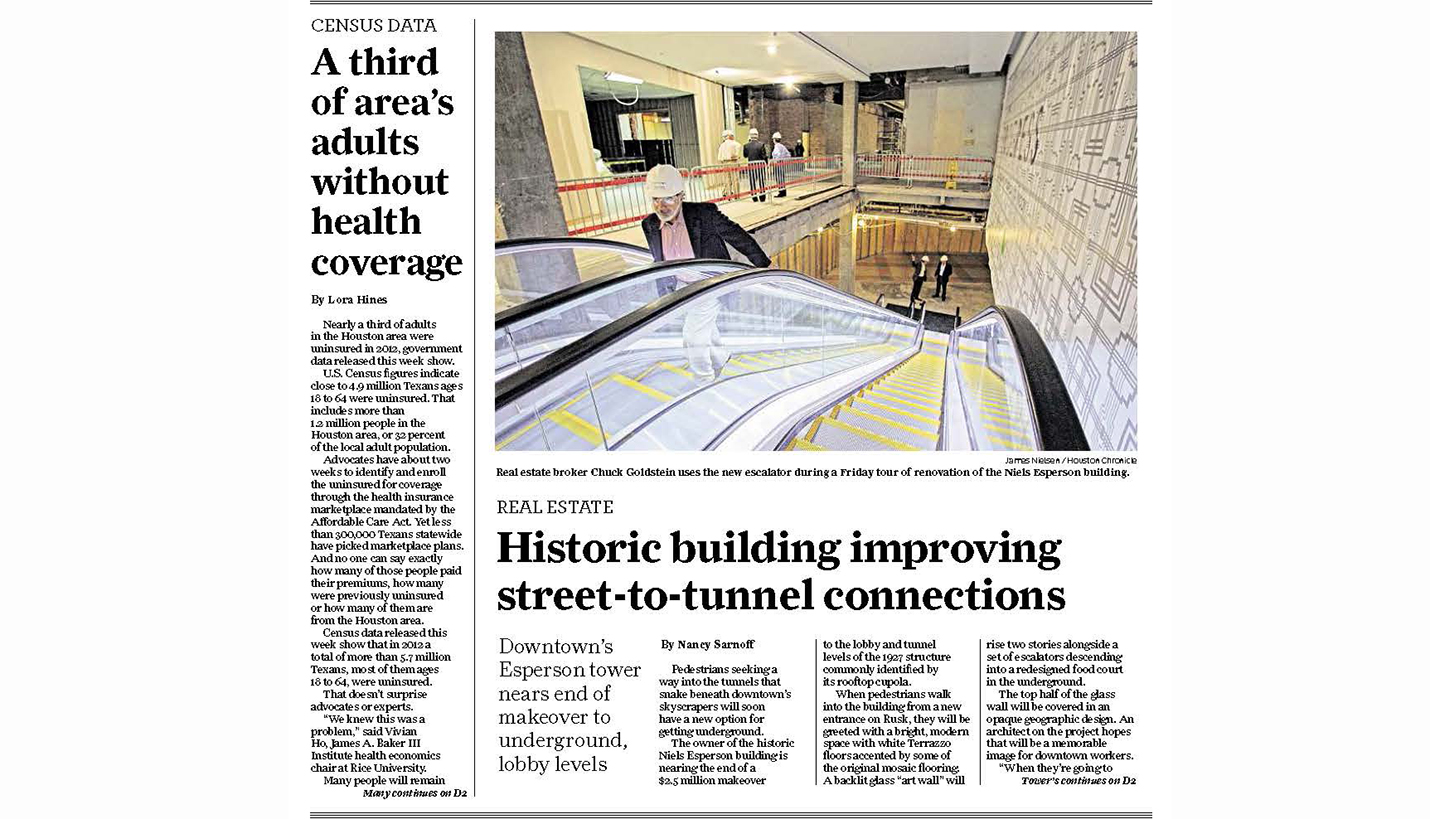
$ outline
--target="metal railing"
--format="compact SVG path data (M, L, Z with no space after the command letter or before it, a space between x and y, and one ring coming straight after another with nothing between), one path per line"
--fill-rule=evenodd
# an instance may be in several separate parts
M686 201L720 203L760 197L776 197L796 189L835 184L844 170L841 156L813 156L757 163L726 163L680 170L686 181ZM626 174L558 181L557 190L566 218L568 233L573 236L592 236L630 227L652 212L651 201L644 188L645 173Z
M990 189L993 172L993 159L968 156L916 156L892 154L861 154L856 157L855 181L878 182L908 186L933 186L962 191L986 191Z

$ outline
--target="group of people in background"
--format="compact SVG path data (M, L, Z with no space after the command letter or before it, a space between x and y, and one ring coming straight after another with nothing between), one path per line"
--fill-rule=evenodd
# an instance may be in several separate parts
M910 260L913 271L912 288L910 299L910 305L911 309L918 299L923 285L927 279L926 267L930 260L928 255L919 256L911 253ZM936 286L933 297L946 302L947 286L952 267L946 254L941 254L935 273Z
M794 151L784 144L782 134L777 131L772 136L773 148L762 142L757 128L750 128L748 140L743 146L739 145L732 130L727 129L722 132L722 141L717 157L719 163L734 165L744 162L748 165L744 171L749 189L753 192L752 201L763 202L767 199L767 185L778 188L775 198L786 196L786 166L780 163L803 154L803 146L797 143ZM739 170L732 169L720 175L719 190L722 198L733 198L740 193Z

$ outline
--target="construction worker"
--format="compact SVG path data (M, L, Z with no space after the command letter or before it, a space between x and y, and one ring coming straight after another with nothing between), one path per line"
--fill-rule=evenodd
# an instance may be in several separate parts
M784 197L788 194L785 185L785 176L787 168L784 162L792 157L789 149L782 142L782 134L777 131L772 135L774 147L771 157L773 168L774 181L779 187L779 191L774 197Z
M764 191L765 183L765 170L769 155L766 147L763 142L759 141L759 131L755 128L751 128L749 132L749 141L743 146L743 155L749 166L746 173L752 194L752 200L758 202L765 202L766 195Z
M742 154L741 147L737 142L733 131L726 128L722 133L722 142L719 148L717 159L722 164L727 164L731 166L731 170L721 174L719 189L721 200L727 200L735 198L739 193L739 173L732 167L740 162Z
M935 274L936 286L934 296L946 302L946 290L951 271L951 265L946 254L942 254Z
M929 261L929 257L925 255L921 258L921 262L915 269L910 300L910 316L912 316L915 305L919 298L920 291L927 277L925 272L926 266Z
M684 180L678 169L669 165L658 165L647 174L645 185L654 212L643 219L641 225L655 260L706 258L730 259L726 243L736 248L758 267L768 267L771 261L752 237L711 203L684 202ZM690 372L702 382L712 382L719 377L730 356L721 346L717 323L720 302L713 294L699 298L686 308L682 336ZM703 272L677 271L674 276L680 284L691 284L704 278Z

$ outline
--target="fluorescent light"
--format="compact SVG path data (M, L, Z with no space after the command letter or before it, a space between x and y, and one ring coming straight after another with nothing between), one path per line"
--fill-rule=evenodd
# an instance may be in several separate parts
M771 55L775 55L777 52L777 45L771 44L766 47L767 54Z
M635 85L643 84L644 81L641 79L613 72L607 72L604 76L605 80L625 83Z

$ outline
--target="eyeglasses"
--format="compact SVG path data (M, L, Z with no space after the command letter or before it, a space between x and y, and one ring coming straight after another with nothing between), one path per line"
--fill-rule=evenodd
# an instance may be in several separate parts
M657 197L653 198L653 204L662 204L669 205L677 203L684 194L677 194L677 195L665 197Z

